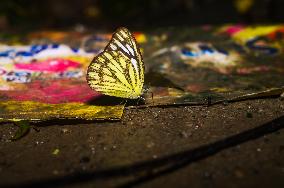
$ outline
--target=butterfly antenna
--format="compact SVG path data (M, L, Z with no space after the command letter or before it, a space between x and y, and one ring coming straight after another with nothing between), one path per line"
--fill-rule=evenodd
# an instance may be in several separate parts
M211 106L212 104L212 97L209 95L207 98L207 107Z
M153 106L154 104L154 98L153 100L154 96L153 92L151 92L152 104Z

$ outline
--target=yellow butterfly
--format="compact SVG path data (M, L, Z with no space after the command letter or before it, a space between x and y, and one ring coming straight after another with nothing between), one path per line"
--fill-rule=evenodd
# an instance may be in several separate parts
M110 41L102 53L98 54L93 60L89 66L87 72L87 82L91 88L106 95L124 98L135 99L139 98L143 92L144 76L144 69L145 69L141 54L134 36L130 33L128 29L121 27L115 31Z

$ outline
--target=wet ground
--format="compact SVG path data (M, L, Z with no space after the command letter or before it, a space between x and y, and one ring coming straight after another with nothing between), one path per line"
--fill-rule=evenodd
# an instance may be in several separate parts
M11 124L0 124L0 187L118 187L130 187L134 186L141 187L284 187L284 101L278 98L246 101L229 104L221 104L208 107L207 106L136 109L126 110L121 121L113 122L64 122L38 123L25 138L13 142L9 140L16 130L15 126Z

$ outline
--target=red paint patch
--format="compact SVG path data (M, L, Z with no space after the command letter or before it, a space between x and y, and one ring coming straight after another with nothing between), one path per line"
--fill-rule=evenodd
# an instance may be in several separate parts
M23 101L36 101L40 102L56 104L60 103L77 102L82 102L84 103L89 101L89 100L97 98L101 96L101 94L90 89L89 86L81 81L74 82L69 80L55 80L51 81L36 81L32 83L27 84L29 89L27 90L9 91L1 92L14 100Z
M279 40L284 38L283 36L284 32L284 27L280 28L273 32L269 34L268 35L269 38L273 40Z

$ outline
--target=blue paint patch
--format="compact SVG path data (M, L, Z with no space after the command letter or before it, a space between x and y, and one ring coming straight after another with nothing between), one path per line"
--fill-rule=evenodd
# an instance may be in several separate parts
M24 51L20 51L16 53L16 56L20 56L29 57L33 56L33 53Z
M262 53L266 55L274 55L278 53L279 51L278 49L267 45L267 46L262 45L258 45L257 42L262 41L263 41L263 38L261 37L257 37L257 38L247 41L246 46L250 49L254 51L256 51Z
M197 57L198 55L198 54L193 52L186 48L184 48L180 51L182 51L182 54L190 57Z

